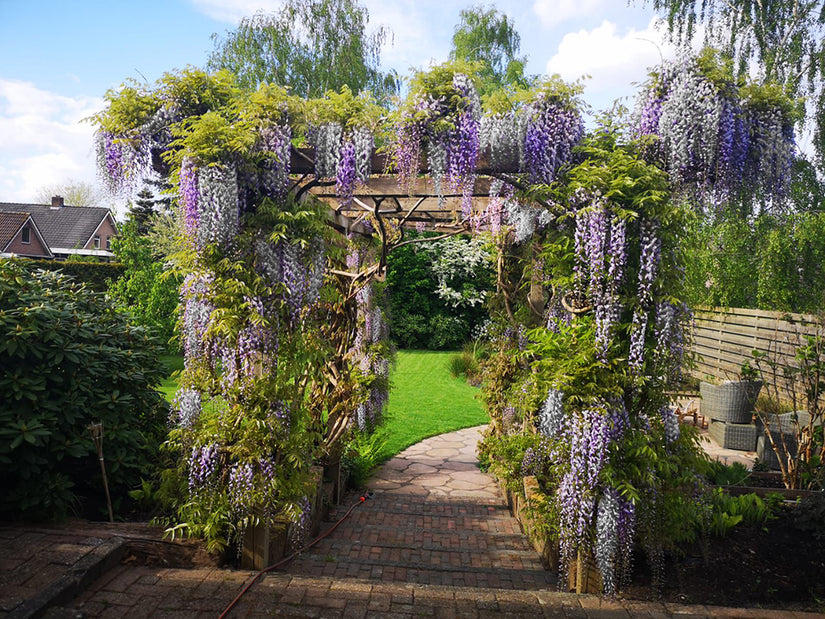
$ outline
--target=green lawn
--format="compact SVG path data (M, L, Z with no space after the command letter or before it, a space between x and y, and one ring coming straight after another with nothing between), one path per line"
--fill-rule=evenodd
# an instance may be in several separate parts
M452 378L448 367L451 352L413 351L403 350L398 352L396 365L391 374L392 387L384 424L378 431L377 441L387 441L380 451L379 462L388 459L409 446L431 436L487 423L489 419L482 405L479 390L467 384L463 378ZM171 373L183 369L183 358L179 356L165 356L161 359L169 368L170 376L162 383L160 390L170 403L178 389L177 375Z
M178 376L175 372L182 370L184 365L183 357L179 355L165 355L161 357L161 362L167 366L169 375L160 385L159 390L164 396L167 401L171 403L178 388Z
M452 352L415 351L403 350L398 352L396 365L391 375L392 387L384 424L378 431L379 439L387 441L380 452L382 460L390 458L407 447L431 436L487 423L489 418L483 407L479 390L471 386L462 378L452 378L448 365Z

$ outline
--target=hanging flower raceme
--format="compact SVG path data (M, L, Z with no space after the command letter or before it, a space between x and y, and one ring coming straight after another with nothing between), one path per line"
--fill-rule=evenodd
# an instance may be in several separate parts
M717 207L732 200L740 200L759 192L769 199L782 198L787 192L795 149L792 103L774 86L737 88L732 75L724 77L724 70L712 54L704 51L697 59L685 58L664 66L639 96L634 123L636 136L652 135L659 138L658 151L662 154L674 185L681 191L707 205Z
M607 461L610 442L610 428L606 417L602 411L589 409L572 415L568 429L569 451L569 469L564 475L558 488L558 499L561 507L560 520L561 528L560 545L563 562L568 566L577 551L589 549L589 532L594 516L596 483L603 468Z
M261 173L262 193L268 196L275 197L284 195L289 186L290 156L292 131L288 125L268 124L259 129L259 139L256 145L256 150L261 153L263 160L261 167Z
M552 438L563 432L565 419L563 405L563 396L562 392L551 388L539 412L539 430L544 436Z
M318 178L336 178L336 191L342 204L349 204L352 200L354 191L358 184L366 182L371 170L371 157L374 144L373 132L364 127L357 127L350 131L345 131L340 123L331 122L310 128L308 137L315 150L315 173Z
M422 86L412 93L410 101L401 113L395 148L395 158L398 169L399 185L409 192L419 170L421 150L425 143L431 173L440 204L444 204L445 188L460 193L462 197L462 220L468 220L472 214L472 196L475 184L475 173L480 141L481 104L475 85L467 75L459 72L437 68L430 86L439 89L439 95L434 95ZM427 76L419 76L422 84L427 82ZM441 81L448 79L449 83Z
M528 174L532 182L548 184L554 181L560 168L570 161L573 148L584 137L584 124L579 111L560 102L556 97L543 93L520 110L519 129L523 137L520 141L522 169Z
M207 350L206 335L212 311L214 307L211 297L214 280L214 275L210 273L190 273L185 278L181 288L182 315L181 320L181 337L185 360L188 364L204 355Z
M182 387L176 394L172 404L171 410L175 413L177 418L172 421L185 428L191 428L200 416L201 410L201 394L197 391L187 387Z

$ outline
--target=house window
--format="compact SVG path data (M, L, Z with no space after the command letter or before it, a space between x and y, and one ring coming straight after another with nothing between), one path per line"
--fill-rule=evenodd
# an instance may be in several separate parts
M21 231L21 242L24 244L31 244L31 230L28 226L24 226Z
M111 250L111 236L107 236L106 239L106 248L107 250Z
M94 235L93 240L93 248L95 249L99 249L101 240L99 235Z

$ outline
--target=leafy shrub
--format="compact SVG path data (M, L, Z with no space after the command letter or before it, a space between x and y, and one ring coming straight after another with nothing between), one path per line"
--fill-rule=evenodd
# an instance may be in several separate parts
M453 377L463 376L468 378L478 373L479 369L478 363L472 353L467 351L463 351L451 356L449 364L450 372Z
M0 514L5 517L58 518L79 507L90 509L103 507L103 491L100 468L88 427L91 422L104 423L103 449L113 501L116 510L129 489L139 484L141 476L147 476L158 444L165 430L165 404L154 387L163 377L156 341L145 328L132 326L125 315L108 306L103 296L59 273L40 270L30 273L16 262L1 261L0 266L0 484L5 489L0 498Z
M770 520L775 519L782 499L781 495L775 494L763 499L753 493L736 496L731 495L720 488L716 488L711 495L711 513L708 524L709 533L718 537L723 537L735 526L739 524L750 527L762 527Z
M153 328L167 346L174 336L177 317L176 309L178 304L180 279L176 274L165 269L163 262L154 255L152 243L148 237L138 234L138 222L131 220L124 225L120 236L113 240L113 250L124 265L125 270L120 277L112 281L108 291L120 308L130 313L138 324Z
M380 463L382 450L387 442L379 438L379 434L355 432L346 447L341 463L348 474L348 484L356 488L364 486L374 468Z
M739 485L749 474L747 468L739 462L734 462L729 466L717 460L710 463L707 477L712 484L720 486L735 485Z
M488 319L483 300L493 285L488 265L479 256L480 248L468 253L471 258L466 264L457 262L458 257L465 255L461 248L471 242L458 239L448 242L444 241L424 244L415 244L398 247L389 255L387 285L390 301L391 337L399 347L413 349L456 350L471 338L471 330Z

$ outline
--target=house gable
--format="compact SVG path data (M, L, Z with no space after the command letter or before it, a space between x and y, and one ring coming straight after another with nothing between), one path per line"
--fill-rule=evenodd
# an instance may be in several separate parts
M13 256L36 258L52 258L53 255L33 219L28 213L0 213L0 256L4 257Z

